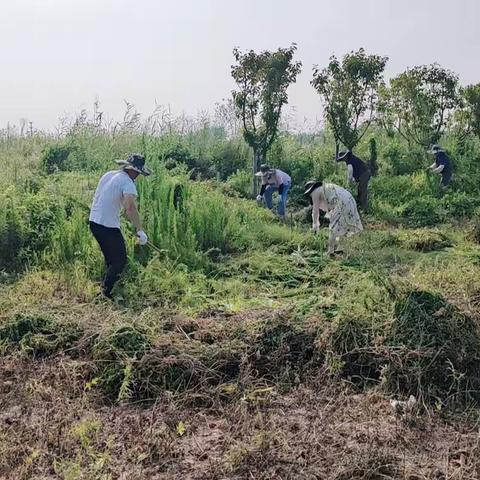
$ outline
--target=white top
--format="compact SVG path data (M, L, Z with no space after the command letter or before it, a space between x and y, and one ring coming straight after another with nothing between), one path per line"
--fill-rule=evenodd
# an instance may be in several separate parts
M116 170L105 173L100 180L95 193L92 205L89 219L90 221L109 228L120 228L120 214L126 194L137 196L137 190L134 182L124 170Z
M274 169L274 170L270 172L266 175L262 176L262 185L272 185L278 187L282 184L291 184L291 177L286 173L278 169Z

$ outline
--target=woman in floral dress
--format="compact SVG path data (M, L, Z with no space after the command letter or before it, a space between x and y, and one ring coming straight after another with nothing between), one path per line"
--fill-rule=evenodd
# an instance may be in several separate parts
M305 184L305 195L309 196L312 207L312 228L314 233L318 232L320 226L319 219L320 209L327 213L325 217L329 219L329 230L328 253L331 255L342 252L338 249L340 237L355 235L360 233L363 229L355 200L348 190L331 183L314 182L312 181Z

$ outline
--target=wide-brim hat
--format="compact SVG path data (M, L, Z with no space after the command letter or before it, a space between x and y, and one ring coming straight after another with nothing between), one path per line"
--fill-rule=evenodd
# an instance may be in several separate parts
M347 157L349 152L347 151L340 151L337 156L336 158L336 162L345 160Z
M117 164L125 169L133 170L145 176L149 176L152 172L149 168L145 166L145 156L138 154L131 154L127 160L114 160Z
M269 166L267 164L263 164L260 166L260 170L255 174L255 176L260 177L266 176L267 175L273 171L273 169Z
M429 149L428 148L427 153L431 154L435 154L441 152L443 152L443 149L437 144L433 144L435 145L431 145Z
M305 190L304 195L307 196L311 194L314 190L323 185L321 181L307 181L304 186Z

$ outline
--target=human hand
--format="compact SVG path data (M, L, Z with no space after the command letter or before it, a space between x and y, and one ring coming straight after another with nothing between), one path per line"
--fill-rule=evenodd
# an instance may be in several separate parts
M138 231L136 235L138 239L138 243L143 246L144 245L147 243L148 239L147 235L146 234L143 230L139 231Z

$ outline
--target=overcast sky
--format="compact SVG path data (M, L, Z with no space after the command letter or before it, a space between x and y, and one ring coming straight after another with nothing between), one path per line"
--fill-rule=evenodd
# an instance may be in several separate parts
M303 63L303 71L290 91L290 105L296 107L299 123L304 116L312 121L321 114L319 98L309 85L313 64L325 65L333 52L338 56L363 46L368 52L390 56L386 77L397 74L409 66L436 62L458 73L463 84L480 82L480 0L121 0L1 0L0 29L0 129L23 118L33 121L37 128L53 128L62 114L72 115L84 108L90 109L98 96L104 111L116 118L122 117L125 99L136 105L138 110L146 115L152 112L156 104L170 104L174 112L194 115L201 110L213 110L214 104L230 96L233 85L230 75L233 47L258 50L279 48L295 42L298 46L298 57Z

